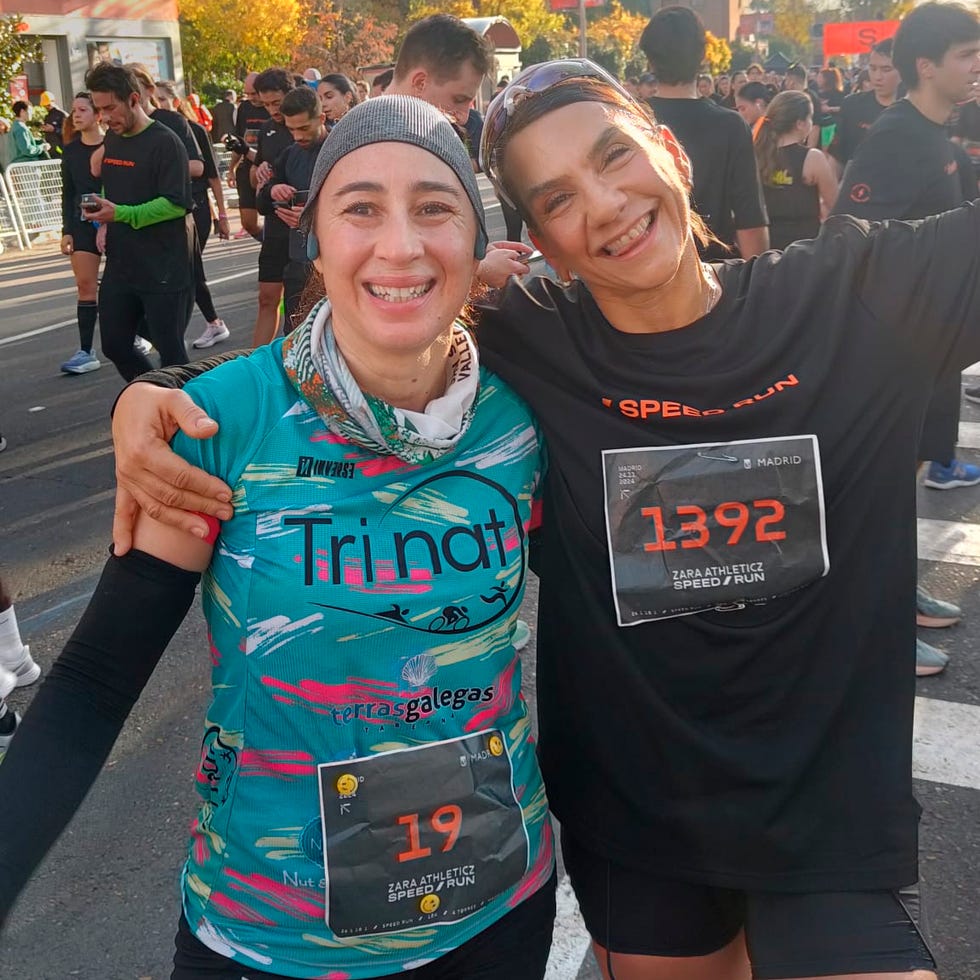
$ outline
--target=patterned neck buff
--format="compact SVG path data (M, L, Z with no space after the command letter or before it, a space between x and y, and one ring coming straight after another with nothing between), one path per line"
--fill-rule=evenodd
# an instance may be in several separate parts
M300 396L310 404L334 434L379 454L395 456L410 464L422 464L452 450L467 430L473 415L479 384L478 353L473 339L460 323L455 322L446 367L446 387L443 395L431 401L422 413L401 409L360 390L337 346L332 327L332 313L329 300L325 298L312 309L305 322L285 339L282 350L284 369Z

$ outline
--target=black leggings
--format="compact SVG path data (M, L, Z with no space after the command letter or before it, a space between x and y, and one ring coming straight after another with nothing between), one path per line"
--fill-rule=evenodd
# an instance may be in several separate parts
M183 364L188 360L183 338L191 312L193 292L190 288L158 293L142 293L123 280L110 274L104 277L99 288L99 319L103 352L113 362L124 379L129 381L154 367L148 358L134 350L133 345L137 333L143 331L159 353L162 367Z
M194 202L193 217L197 232L198 246L195 250L194 261L195 287L195 302L208 323L214 322L218 317L207 281L203 264L202 253L209 238L212 228L212 217L209 203L206 197L202 199L196 198Z
M378 980L540 980L544 977L551 944L555 913L556 875L536 893L492 925L453 951L421 967L379 977ZM243 962L236 962L209 949L192 934L185 917L181 915L175 942L176 950L171 980L289 980L289 978L253 969Z

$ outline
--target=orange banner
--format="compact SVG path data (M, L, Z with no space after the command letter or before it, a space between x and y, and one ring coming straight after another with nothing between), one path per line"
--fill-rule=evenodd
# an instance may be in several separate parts
M900 21L896 20L876 21L829 23L823 24L823 52L825 61L834 55L850 55L866 53L876 44L894 35L898 29Z

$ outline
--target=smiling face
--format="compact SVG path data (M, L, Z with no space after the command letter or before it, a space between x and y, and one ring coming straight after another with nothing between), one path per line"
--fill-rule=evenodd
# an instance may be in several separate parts
M673 156L644 119L598 102L579 101L548 112L514 135L507 144L502 166L508 187L516 188L537 244L563 279L574 273L595 293L624 295L661 287L674 279L684 256L695 249L691 236L688 196ZM556 145L563 148L561 155L554 152Z
M434 154L402 142L367 145L344 156L330 172L318 196L315 227L319 241L331 243L315 262L333 306L333 328L342 352L364 364L393 353L422 355L442 338L447 338L470 290L477 263L474 254L478 224L473 208L454 171Z

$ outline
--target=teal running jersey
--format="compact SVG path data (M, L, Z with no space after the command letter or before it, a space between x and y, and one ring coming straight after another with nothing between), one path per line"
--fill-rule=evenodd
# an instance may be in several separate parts
M482 369L473 421L454 450L420 466L372 453L332 433L292 386L282 368L281 341L215 369L188 384L186 391L221 424L214 440L174 439L176 451L233 487L234 517L222 525L201 591L209 632L213 692L206 719L196 786L202 798L182 879L184 911L194 933L207 947L250 968L293 977L369 978L403 971L446 954L489 926L547 882L554 863L551 829L512 637L526 582L528 530L542 475L541 440L527 406L492 374Z

